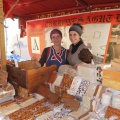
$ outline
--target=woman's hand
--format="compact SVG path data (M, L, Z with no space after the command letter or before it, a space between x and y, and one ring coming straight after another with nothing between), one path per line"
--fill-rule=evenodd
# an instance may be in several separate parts
M37 68L41 67L41 65L37 60L35 63L35 68Z
M79 65L88 64L84 62L81 62L77 64L74 66L74 70L75 68L76 70Z
M37 61L37 58L34 56L32 56L31 60L36 61Z

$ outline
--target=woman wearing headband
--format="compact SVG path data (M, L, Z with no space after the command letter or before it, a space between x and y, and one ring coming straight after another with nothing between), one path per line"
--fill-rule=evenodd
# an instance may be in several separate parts
M67 59L67 63L73 66L75 67L73 68L77 68L78 65L84 63L91 63L91 61L93 57L91 53L87 47L84 43L81 37L81 36L83 32L83 28L80 24L76 23L74 23L69 29L69 38L72 44L70 45L69 52Z
M46 66L50 66L54 64L58 66L59 67L61 65L66 64L66 59L68 52L66 49L61 46L62 35L61 31L57 29L53 29L50 33L50 37L53 44L53 46L45 48L43 51L43 52L39 61L40 65L37 66L44 66L45 62L46 64Z

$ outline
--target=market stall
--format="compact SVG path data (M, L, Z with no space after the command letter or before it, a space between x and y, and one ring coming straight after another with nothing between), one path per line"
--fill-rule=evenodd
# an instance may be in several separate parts
M113 57L111 63L105 63L105 59L107 58L108 43L114 41L115 41L115 44L119 44L119 34L118 34L116 43L116 35L114 38L114 28L116 31L119 27L120 19L119 11L120 13L120 5L119 0L113 0L111 5L111 0L109 4L110 8L104 4L108 2L103 1L102 6L100 1L95 1L95 4L93 6L92 0L89 4L89 0L86 2L75 0L67 0L62 2L58 0L60 4L57 4L57 0L54 3L50 2L51 0L42 1L36 0L26 0L26 2L20 1L8 0L4 0L13 6L13 15L20 18L20 25L24 26L22 29L24 34L24 29L25 27L28 31L29 52L32 55L40 56L42 51L45 46L45 39L41 43L36 45L41 49L35 52L32 48L32 44L33 37L37 36L35 40L39 42L41 38L49 37L47 35L52 27L63 27L61 28L64 32L64 37L67 37L66 31L67 31L69 26L75 21L80 22L88 27L90 31L87 31L87 34L94 30L95 30L93 35L90 40L95 41L92 45L94 45L96 41L100 40L102 41L99 47L103 50L100 53L101 56L95 56L96 60L96 64L87 64L79 65L76 70L72 66L66 65L60 66L59 69L55 66L45 67L40 67L36 66L36 61L31 61L33 60L18 63L17 66L13 63L7 64L7 71L5 71L6 66L4 37L3 28L4 24L2 22L0 25L0 44L1 54L2 70L0 70L0 92L1 90L0 99L0 119L13 120L107 120L111 120L120 119L120 66L119 52L116 57ZM36 11L41 10L41 7L37 7L38 3L42 4L45 7L41 13L36 13ZM88 46L91 48L91 43L86 39ZM0 1L0 8L4 9L2 7L2 1ZM95 52L99 53L100 51L92 48ZM52 4L52 8L46 6L46 5ZM85 34L83 37L85 38L90 37ZM1 14L0 18L3 19L3 15ZM91 24L94 23L95 29ZM50 10L44 9L46 8L51 8ZM71 6L68 6L69 1ZM53 6L55 6L56 12L53 7ZM49 18L47 19L40 19L42 18ZM61 9L59 7L61 3ZM46 35L44 34L46 29ZM106 36L104 32L107 32ZM112 37L109 35L112 34ZM71 9L65 8L67 7ZM101 29L105 29L102 31ZM27 21L27 28L26 26Z

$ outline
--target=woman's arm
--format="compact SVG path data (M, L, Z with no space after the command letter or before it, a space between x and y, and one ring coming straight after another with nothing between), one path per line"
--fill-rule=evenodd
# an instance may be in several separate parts
M43 51L40 59L39 62L41 65L41 66L45 65L43 64L46 63L47 55L48 48L45 48Z
M83 48L78 55L79 59L83 62L88 63L88 64L92 62L93 56L91 52L90 53L89 49L85 48Z
M82 62L79 63L74 66L75 69L77 69L78 65L86 64L90 64L92 62L93 56L91 52L90 53L89 49L85 48L83 48L78 55L79 58Z

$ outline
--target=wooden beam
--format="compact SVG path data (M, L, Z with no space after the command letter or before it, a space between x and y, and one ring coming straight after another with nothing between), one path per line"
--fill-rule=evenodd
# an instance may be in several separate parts
M0 9L1 7L0 12L1 13L3 14L0 14L0 43L1 57L1 68L4 70L6 70L6 58L5 45L4 32L4 26L3 22L4 18L3 13L3 0L0 0Z

